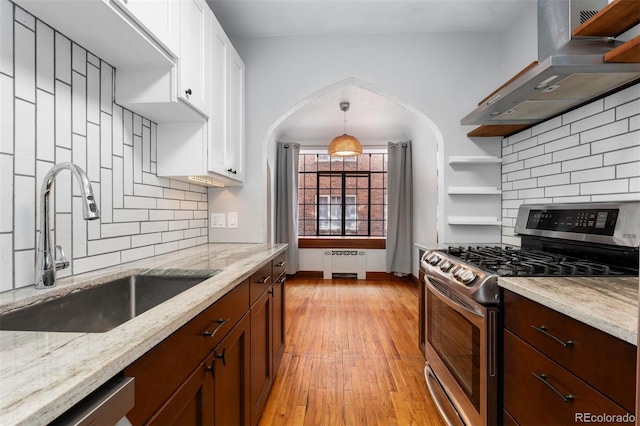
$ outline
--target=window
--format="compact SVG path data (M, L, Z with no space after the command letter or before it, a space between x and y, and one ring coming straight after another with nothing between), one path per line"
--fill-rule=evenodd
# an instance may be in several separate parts
M386 237L387 203L387 153L366 153L356 157L337 158L322 154L302 151L299 156L299 236L361 236Z

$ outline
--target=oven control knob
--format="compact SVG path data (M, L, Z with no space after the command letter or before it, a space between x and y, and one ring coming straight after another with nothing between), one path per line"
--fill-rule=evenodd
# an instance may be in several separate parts
M435 253L430 253L425 259L429 264L434 265L435 265L441 260L439 256Z
M440 264L439 266L442 271L445 272L449 271L453 265L450 261L447 260L443 260Z
M468 284L474 281L476 277L476 274L472 271L467 269L460 273L459 278L463 283Z

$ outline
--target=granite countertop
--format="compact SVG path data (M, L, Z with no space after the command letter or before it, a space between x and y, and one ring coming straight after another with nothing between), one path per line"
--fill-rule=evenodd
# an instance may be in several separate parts
M499 277L498 284L502 287L559 312L637 346L638 326L638 291L639 281L638 277L534 277L530 278L506 277Z
M251 275L263 264L273 259L286 248L286 244L207 244L60 280L54 289L37 290L32 287L0 293L0 313L10 311L37 301L151 269L211 270L221 269L216 275L117 327L105 333L28 332L0 331L0 425L21 424L37 425L49 423L118 373Z

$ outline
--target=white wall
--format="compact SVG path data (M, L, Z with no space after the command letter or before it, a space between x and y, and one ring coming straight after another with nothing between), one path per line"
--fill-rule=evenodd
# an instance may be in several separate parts
M266 174L266 160L275 156L274 139L265 141L269 127L298 103L319 90L346 79L355 78L387 90L425 114L437 127L443 138L443 151L438 153L431 146L434 136L426 133L414 135L414 161L416 168L415 191L432 205L436 199L433 193L434 180L424 180L424 175L433 165L437 154L442 162L450 155L468 155L472 152L499 150L499 142L484 148L465 137L470 128L459 125L460 118L472 110L479 100L501 83L501 37L497 34L464 34L449 34L285 37L258 39L235 39L233 43L246 64L246 185L237 189L209 189L211 211L240 211L239 228L235 230L210 229L210 241L266 241L268 237ZM424 217L422 198L418 197L416 216L421 225L416 227L415 243L435 245L436 217ZM457 230L445 225L441 241L462 240L470 230L467 226ZM467 209L447 198L442 203L444 214L458 214ZM497 242L500 237L499 228L482 230L474 237ZM500 216L500 199L490 207L494 216ZM445 167L441 175L446 181L455 171ZM421 170L419 164L429 164Z
M505 82L509 80L532 62L538 60L538 48L537 1L525 0L526 9L514 20L506 31L502 34L502 41L504 54L503 65L503 72L502 77Z

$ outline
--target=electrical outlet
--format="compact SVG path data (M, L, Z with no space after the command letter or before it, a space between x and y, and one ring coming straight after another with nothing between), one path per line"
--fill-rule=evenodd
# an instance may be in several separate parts
M226 217L225 213L213 213L211 214L210 227L213 228L225 228L226 226L226 222L225 224Z
M238 213L236 212L229 212L228 215L228 227L231 228L238 228Z

